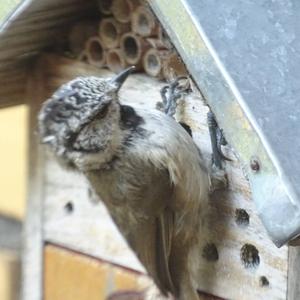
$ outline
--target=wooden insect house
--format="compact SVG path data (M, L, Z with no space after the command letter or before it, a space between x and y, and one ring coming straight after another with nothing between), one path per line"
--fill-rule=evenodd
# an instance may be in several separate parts
M297 245L297 236L300 232L299 209L299 139L299 79L299 44L296 37L299 30L296 20L300 13L291 1L276 2L268 0L263 3L231 1L165 0L24 0L2 26L0 34L0 107L22 103L26 103L30 108L30 162L28 210L24 233L22 284L22 300L113 299L121 291L129 292L126 299L139 299L136 293L152 285L142 265L129 247L111 219L104 205L94 199L93 191L81 175L64 170L40 143L37 133L37 115L43 102L51 96L58 87L78 76L110 77L130 66L135 66L135 70L120 92L120 102L129 104L136 103L146 108L162 109L161 89L178 78L186 77L184 84L189 84L189 92L177 101L175 118L189 130L202 153L210 172L214 173L211 163L212 150L207 122L207 113L211 110L228 143L221 150L228 159L224 164L218 179L212 175L212 183L220 186L211 191L206 223L207 233L195 258L199 270L195 279L200 299L269 300L300 299L299 274L299 249L288 244Z

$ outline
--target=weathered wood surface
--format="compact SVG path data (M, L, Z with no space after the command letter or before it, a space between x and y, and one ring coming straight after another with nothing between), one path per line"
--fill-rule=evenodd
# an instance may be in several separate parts
M97 9L95 1L75 0L60 0L52 0L50 1L44 0L42 1L31 1L19 6L15 13L11 17L4 27L1 27L0 36L0 75L6 75L8 69L15 70L19 68L20 61L24 62L28 62L32 57L37 55L41 50L55 45L59 45L67 39L62 40L67 34L70 25L75 22L83 18L90 18L97 15Z
M42 150L36 134L36 117L40 107L41 103L45 98L44 77L43 67L38 61L32 68L32 69L27 81L27 87L25 96L30 107L29 114L29 137L30 141L29 146L29 166L28 183L27 210L23 230L24 237L23 246L21 298L23 300L42 300L42 250L43 244L42 221L43 215L44 163L44 153Z
M211 207L207 224L207 236L203 237L203 247L208 243L214 244L218 252L218 258L213 250L214 256L203 255L203 248L199 250L198 258L200 258L198 278L194 279L198 282L199 289L220 297L228 299L246 300L263 299L282 300L287 298L287 276L288 256L287 247L277 249L269 239L260 221L257 217L248 182L245 178L241 166L231 150L227 147L226 154L234 160L228 163L226 168L229 182L229 189L215 192L211 197ZM61 245L138 270L142 268L116 229L102 204L91 201L85 180L78 174L73 174L61 169L52 158L47 158L44 171L45 180L44 219L43 229L45 240ZM177 118L191 126L195 141L204 154L209 164L211 150L206 122L206 115L207 109L204 105L200 95L195 94L186 98L185 102L178 107ZM159 90L163 83L141 74L130 76L121 93L121 102L137 103L153 109L160 98ZM48 57L45 61L44 69L48 64L46 87L49 93L60 84L76 76L95 72L100 75L109 73L88 67L81 63L71 63L67 60L63 59L55 66L52 59ZM255 262L247 268L241 259L241 249L246 244L254 245L258 251L259 259L254 257ZM240 223L235 220L236 209L244 209L249 216L249 224L241 217Z
M97 259L51 245L47 245L44 250L44 300L100 300L104 299L113 293L118 290L137 291L142 291L147 286L148 280L146 276L119 267Z
M0 299L5 300L18 300L20 295L19 296L20 284L20 275L21 261L19 253L14 252L10 251L3 251L1 248L0 253Z
M0 74L1 89L0 90L0 108L2 108L20 104L24 104L27 100L25 96L26 92L27 73L24 67L18 65L18 68L11 70L6 70L5 73Z
M289 259L288 280L288 292L287 299L290 300L296 300L300 298L300 251L299 247L289 247Z

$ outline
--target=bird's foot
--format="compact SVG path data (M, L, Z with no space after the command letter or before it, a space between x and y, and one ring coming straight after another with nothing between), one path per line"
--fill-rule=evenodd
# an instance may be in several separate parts
M227 185L227 178L226 173L224 169L223 163L225 160L232 161L222 153L222 146L227 145L222 129L219 128L214 115L210 110L207 115L208 126L209 130L212 148L212 157L211 178L211 182L212 190L215 190L225 188Z
M228 186L228 180L226 171L223 169L219 169L214 166L216 165L212 165L210 171L210 186L209 190L211 194L212 193L218 190L223 190L227 188Z
M228 160L226 161L230 161L232 160L225 156L222 152L221 146L227 145L227 143L225 137L224 137L222 129L219 128L214 115L210 110L207 115L208 126L209 130L212 148L212 164L216 166L215 167L219 169L223 169L223 161Z
M160 91L163 103L164 111L166 114L173 117L175 113L177 105L177 101L185 95L191 92L191 88L190 83L188 78L184 76L181 76L176 79L168 85L164 86Z

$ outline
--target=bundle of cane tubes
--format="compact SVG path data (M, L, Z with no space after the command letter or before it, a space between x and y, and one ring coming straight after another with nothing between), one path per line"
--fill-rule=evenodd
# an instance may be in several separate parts
M129 66L134 65L138 71L143 71L149 75L161 79L171 80L178 76L182 76L187 74L185 67L169 40L165 32L152 12L146 1L130 0L98 0L98 5L101 15L101 21L82 21L74 25L71 29L69 36L69 48L78 59L87 61L90 64L100 68L107 67L113 72L117 73Z

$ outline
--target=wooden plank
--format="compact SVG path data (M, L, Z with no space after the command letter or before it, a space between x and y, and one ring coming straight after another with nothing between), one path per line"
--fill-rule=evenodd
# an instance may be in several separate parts
M286 299L287 287L287 247L277 248L268 237L266 232L258 216L253 202L251 198L251 192L249 184L244 174L242 167L230 146L223 148L227 157L232 158L231 162L226 163L226 171L228 179L228 189L214 192L211 196L207 233L203 240L202 251L208 243L214 243L218 251L219 259L215 263L199 255L199 271L197 281L199 285L199 289L227 299L250 299ZM203 100L200 95L193 95L186 98L184 103L179 106L177 117L192 127L194 140L202 151L209 165L211 151L206 120L207 107L203 106ZM259 253L260 261L257 267L245 268L241 259L241 249L245 244L255 246ZM249 224L237 222L237 213L241 208L249 215ZM268 280L268 284L262 284L264 278Z
M44 171L43 165L44 157L44 153L41 148L36 133L36 117L40 107L40 103L45 100L44 91L44 79L43 66L38 63L32 67L32 71L29 75L27 83L27 93L26 95L30 110L29 115L29 168L28 185L27 208L26 218L24 224L24 238L22 268L22 288L21 292L22 300L42 300L42 255L43 237L42 228L43 205Z
M24 104L26 101L26 97L23 96L26 94L27 71L24 66L18 65L15 70L9 69L4 72L0 73L0 80L1 84L0 95L0 108L8 107L14 105ZM1 65L2 67L2 62Z
M139 271L144 271L144 269L134 255L128 248L126 243L114 224L111 219L102 203L92 203L89 198L89 191L86 181L78 174L68 174L67 176L53 160L48 159L46 164L47 170L46 178L47 182L45 189L44 231L46 240L108 261L125 266L128 266ZM59 175L64 175L64 185L58 183L63 178Z
M19 220L23 220L25 214L26 202L27 169L28 131L28 107L25 105L18 105L17 107L13 107L2 109L0 109L0 147L1 151L0 160L0 181L1 185L0 194L0 214L3 214L3 217L8 216ZM0 225L0 240L2 235L1 232L2 225ZM6 240L6 234L3 235L3 240ZM20 225L20 236L21 234L21 223ZM16 219L14 223L18 223Z
M19 298L20 285L20 281L21 261L19 253L17 253L10 251L0 251L0 299L5 300L18 300Z
M92 300L102 300L113 293L119 290L126 290L143 291L147 282L147 278L142 275L97 259L90 257L51 245L46 245L44 252L44 300L81 300L85 299Z
M21 57L23 61L28 61L29 56L35 55L43 49L49 46L53 46L58 41L58 37L63 37L70 25L74 22L83 18L89 18L97 15L96 3L92 1L74 0L76 1L63 1L65 3L49 1L33 1L28 5L23 7L23 11L18 10L18 14L14 14L13 19L8 22L5 27L0 33L0 62L11 61L10 66L15 70L17 61ZM53 22L56 16L55 22Z
M243 173L242 167L231 149L227 146L226 153L233 161L227 163L226 171L228 175L229 189L212 193L207 221L207 235L202 237L203 242L195 259L195 263L199 264L199 272L196 281L200 290L226 299L250 300L257 299L268 299L281 300L286 299L287 289L287 266L288 256L287 247L277 249L269 239L258 217L252 200L249 184ZM92 202L87 183L80 175L66 172L49 156L45 164L46 178L45 209L45 220L44 229L46 240L101 258L101 257L119 264L141 270L140 263L134 261L134 257L115 228L101 203ZM207 109L200 94L196 93L185 98L185 102L180 104L178 108L177 118L186 123L191 127L195 141L203 153L208 165L210 164L210 144L206 121ZM121 102L138 104L148 108L155 108L156 104L160 99L159 90L163 83L142 74L137 74L130 77L121 91ZM65 73L63 65L53 67L53 62L50 66L46 85L49 89L49 94L60 84L75 77L79 67L77 63L68 61L65 65L69 71ZM97 75L102 76L108 74L99 70ZM218 255L213 255L212 259L208 254L218 251ZM255 264L247 263L247 259L254 260ZM241 257L241 250L248 254ZM245 221L245 214L249 221ZM75 72L69 72L73 68Z
M289 247L289 257L288 278L288 293L287 300L298 300L300 296L300 248L298 247Z

